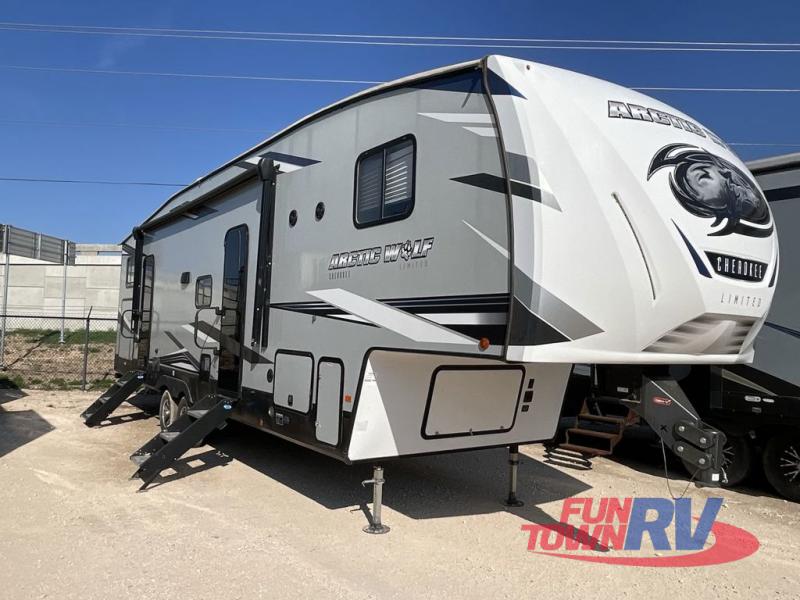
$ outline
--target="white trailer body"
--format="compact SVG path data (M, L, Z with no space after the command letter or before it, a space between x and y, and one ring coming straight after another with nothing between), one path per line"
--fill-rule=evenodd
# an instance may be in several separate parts
M146 370L146 383L193 408L218 395L235 400L232 418L348 462L541 441L553 436L572 364L731 364L752 360L752 342L767 315L777 274L777 244L771 215L763 195L742 163L716 135L685 115L652 98L600 80L535 63L499 56L417 75L367 90L299 121L179 192L137 229L128 241L131 265L122 296L118 371Z

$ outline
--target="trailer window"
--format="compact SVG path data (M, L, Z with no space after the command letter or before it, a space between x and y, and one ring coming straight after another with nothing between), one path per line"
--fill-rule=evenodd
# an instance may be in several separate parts
M207 308L211 306L212 300L212 275L206 275L197 278L196 282L195 299L195 304L196 308Z
M356 227L363 227L400 219L407 217L413 209L414 195L415 164L416 144L413 136L408 135L363 153L357 160L356 169L356 186L354 219Z

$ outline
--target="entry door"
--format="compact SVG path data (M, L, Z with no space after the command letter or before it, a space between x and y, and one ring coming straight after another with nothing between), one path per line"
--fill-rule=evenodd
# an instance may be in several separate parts
M238 393L241 371L241 353L245 305L248 245L248 226L241 225L226 232L224 244L224 257L220 327L220 347L218 367L218 388L234 394Z
M138 331L137 358L141 368L146 365L149 355L151 335L154 280L154 255L144 256L142 269L141 298L141 316Z

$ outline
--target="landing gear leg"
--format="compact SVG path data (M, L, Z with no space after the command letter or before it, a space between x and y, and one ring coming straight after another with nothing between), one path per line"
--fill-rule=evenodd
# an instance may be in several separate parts
M520 507L525 504L517 498L516 494L517 490L518 474L519 458L518 445L514 444L509 446L509 456L508 460L509 468L509 485L508 496L504 503L506 506L513 507Z
M382 497L382 487L385 482L383 475L383 468L379 466L374 466L373 479L363 481L362 486L369 484L373 484L373 503L372 518L370 524L364 527L363 531L370 534L384 534L389 532L391 528L381 523Z

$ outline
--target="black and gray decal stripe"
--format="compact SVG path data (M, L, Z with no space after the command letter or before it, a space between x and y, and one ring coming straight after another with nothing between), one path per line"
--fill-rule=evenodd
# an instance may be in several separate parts
M447 328L475 339L486 338L494 345L504 344L506 335L506 324L509 301L509 294L492 294L488 295L473 295L380 300L389 305L434 322Z
M270 308L288 311L337 320L372 327L377 327L372 323L368 322L339 308L324 302L302 302L298 303L281 303L271 304Z
M518 330L510 336L520 345L534 345L573 340L601 333L603 330L589 319L533 280L518 267L514 267L514 277L517 299L526 311L514 310L511 315L512 328ZM469 227L506 259L509 253L503 247L465 221L463 222ZM531 317L526 313L531 313L535 322L542 324L534 326L531 322ZM514 318L520 318L518 325Z
M485 295L465 295L380 299L376 301L424 319L476 339L487 336L492 344L502 344L505 338L506 320L509 304L509 294L487 294ZM362 320L354 321L355 317L332 305L323 302L276 303L270 307L345 321L376 327L374 324Z
M158 361L161 365L170 367L183 369L189 371L198 371L200 367L190 360L191 356L186 353L178 355L171 355L168 357L164 357Z
M251 364L273 364L270 360L249 348L241 344L227 334L222 334L220 330L205 322L201 321L197 325L198 331L213 340L219 343L220 347L241 358Z
M479 173L451 178L451 180L502 194L506 194L507 190L506 181L503 177L486 173ZM526 183L512 180L510 183L511 193L513 195L537 202L542 202L541 192L539 188Z
M538 187L538 175L535 163L530 157L512 152L506 152L506 160L509 179L533 185Z
M698 253L690 242L686 235L682 231L675 222L673 219L673 223L678 231L686 246L700 274L707 278L712 278L712 277L705 264Z
M512 327L509 337L509 346L540 345L570 341L570 339L525 306L516 296L512 301L511 318Z
M514 271L517 301L527 310L523 311L515 310L512 314L511 320L513 328L518 328L515 319L519 316L522 320L520 324L521 331L517 333L512 332L512 336L516 339L525 339L524 330L538 332L532 339L555 339L560 337L559 341L566 341L579 339L604 332L600 327L552 293L532 280L523 272L515 267ZM533 327L526 312L530 313L538 320L559 334L548 333L544 336L540 333L547 330L543 325ZM530 342L534 344L553 342ZM527 345L523 343L518 345Z
M170 331L164 331L165 336L173 342L179 350L185 350L185 348L178 340Z
M199 369L199 362L179 341L170 331L164 331L165 336L173 342L179 350L184 352L172 353L170 355L161 357L161 364L168 364L168 362L186 361L194 367Z
M502 294L441 296L377 299L378 302L413 313L425 312L438 313L458 312L462 313L478 311L483 312L507 312L509 303L509 294L501 293ZM282 303L270 304L271 308L290 310L323 316L347 314L343 310L325 302L298 302L296 303Z
M420 313L420 312L439 313L459 312L463 313L476 311L483 312L508 312L509 298L508 294L500 294L449 296L405 298L395 299L379 299L380 302L411 312Z
M780 263L780 255L776 256L776 261L770 281L769 286L767 286L771 288L774 287L776 281L776 277L779 269Z
M513 182L519 182L523 184L528 184L539 191L539 198L534 198L534 200L548 207L561 212L562 210L554 195L547 191L546 187L541 184L539 177L539 171L536 163L534 159L528 156L507 151L505 154L506 158L506 163L509 179L512 180L512 193L513 191Z

